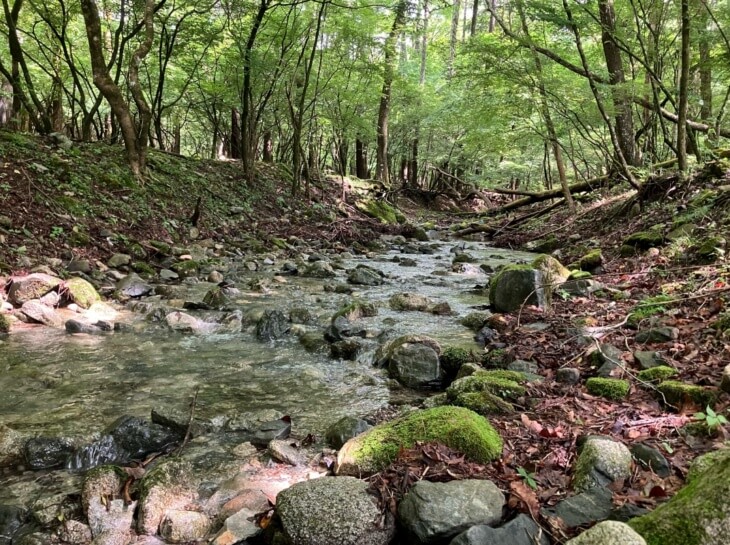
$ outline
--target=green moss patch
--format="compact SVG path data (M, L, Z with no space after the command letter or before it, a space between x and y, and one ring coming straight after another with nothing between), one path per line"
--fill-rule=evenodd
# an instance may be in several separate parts
M478 371L471 375L456 380L446 391L448 400L455 405L468 408L482 415L501 414L512 412L513 408L509 400L515 400L526 393L525 388L519 383L526 381L523 373L505 370L493 370L491 371Z
M10 330L10 322L6 315L2 314L0 314L0 334L3 333L8 333Z
M101 299L95 288L87 281L81 278L73 277L64 282L64 290L67 298L82 308L87 309L95 303L100 301Z
M624 380L607 378L593 377L586 380L586 388L591 395L602 397L612 400L623 400L628 394L630 389L630 385L628 381Z
M383 200L371 200L359 201L355 206L361 211L385 224L399 224L406 220L403 214L394 207Z
M678 381L667 380L659 384L658 390L662 395L667 404L677 407L689 403L693 403L702 408L713 405L716 397L714 392L703 387Z
M637 376L641 381L652 383L659 383L668 379L676 375L677 373L676 369L668 366L661 365L659 366L644 370L639 372Z
M652 230L638 232L631 235L624 240L623 245L638 249L644 250L663 245L665 238L659 229L650 229Z

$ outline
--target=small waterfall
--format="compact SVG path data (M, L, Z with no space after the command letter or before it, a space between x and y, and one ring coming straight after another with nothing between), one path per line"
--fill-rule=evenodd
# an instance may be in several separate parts
M99 439L88 445L79 448L71 457L67 463L66 468L72 470L87 470L103 464L121 461L127 457L125 452L116 443L115 439L110 435L104 435Z

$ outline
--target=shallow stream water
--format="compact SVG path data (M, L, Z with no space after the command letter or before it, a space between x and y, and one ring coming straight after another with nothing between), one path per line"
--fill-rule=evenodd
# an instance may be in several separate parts
M205 420L237 415L287 414L292 416L294 434L320 433L344 415L364 416L391 402L392 394L387 374L372 366L372 351L352 362L332 359L327 352L308 353L294 335L268 343L256 340L252 326L239 333L194 335L171 332L154 323L141 322L140 316L130 314L125 318L135 326L132 331L97 336L73 335L41 326L14 333L0 343L0 422L34 435L90 438L125 414L148 418L153 407L172 407L186 412L194 392L198 388L196 416ZM236 303L246 316L265 309L306 308L319 322L308 329L322 331L333 313L356 297L377 304L378 316L361 319L367 330L428 335L445 344L471 344L473 333L458 323L459 318L487 303L481 288L488 282L488 276L479 269L479 264L499 265L531 259L530 254L498 250L476 243L467 243L465 250L477 260L465 273L450 272L455 242L444 241L418 244L418 251L406 254L398 247L371 258L354 258L343 262L344 270L364 263L386 274L386 284L372 287L356 286L353 296L324 291L324 284L345 281L345 270L338 271L338 279L320 280L288 276L285 283L269 282L264 293L245 289L251 279L269 280L279 271L280 262L255 273L246 273L242 263L231 262L227 276L233 277L242 292ZM26 503L29 497L67 490L74 478L62 470L0 474L0 503ZM438 302L448 302L454 315L438 316L422 312L396 312L389 309L386 300L398 292L414 292ZM199 301L212 283L182 285L175 297ZM393 259L405 256L416 261L416 266L402 266ZM434 254L420 253L425 246L432 247ZM208 445L207 449L220 451L220 445Z

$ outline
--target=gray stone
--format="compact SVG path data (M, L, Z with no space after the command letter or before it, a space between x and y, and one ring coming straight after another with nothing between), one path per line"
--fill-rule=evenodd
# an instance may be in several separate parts
M14 277L8 291L8 302L16 306L20 306L27 301L38 299L55 288L61 283L61 279L42 273L33 273L24 277Z
M331 356L336 359L341 359L349 361L354 361L361 350L363 346L361 341L356 339L346 339L334 343L330 345Z
M568 541L565 545L646 545L646 541L636 532L630 527L622 522L614 521L605 521L598 524L576 537Z
M164 281L171 281L178 280L180 277L178 273L166 268L160 269L159 275L160 279Z
M0 468L12 467L22 462L24 455L23 455L26 438L20 433L4 424L0 423Z
M210 519L204 514L199 512L173 509L166 512L160 526L160 535L169 543L184 543L198 541L204 538L207 534L210 528Z
M91 542L93 537L88 525L76 520L64 520L58 529L58 536L62 542L72 545L85 545Z
M28 440L25 445L24 452L26 461L31 469L45 469L63 466L74 450L73 444L68 440L64 438L50 437L36 437Z
M596 375L603 378L609 378L613 376L611 372L625 364L622 358L622 350L610 344L600 344L597 350L593 354L592 358L594 363L598 368L596 372Z
M613 509L612 496L612 492L606 488L598 487L576 495L563 500L551 508L546 508L541 511L544 516L560 518L568 528L572 528L593 523L597 521L606 520L610 515Z
M223 527L216 536L213 541L213 545L233 545L239 543L247 543L246 539L253 538L262 532L260 526L255 522L256 512L243 508L225 520Z
M568 294L579 297L586 297L597 291L603 289L604 285L594 280L586 278L574 279L564 282L559 289L567 292Z
M166 459L156 466L143 477L139 502L139 512L137 522L138 531L143 534L156 535L166 513L173 509L183 509L197 497L196 484L193 478L193 468L186 462L175 459Z
M631 476L632 457L629 449L624 444L603 436L590 436L585 440L576 464L573 486L576 491L583 492L592 488L606 486L614 482L623 480Z
M538 269L516 269L506 268L492 278L490 285L490 302L494 310L498 312L511 312L520 308L524 305L535 305L544 308L548 303L548 297L546 293L544 276Z
M441 543L476 525L491 525L501 520L504 496L495 484L487 480L466 480L437 483L421 480L408 492L399 505L398 512L399 522L414 543L425 545Z
M10 545L14 534L26 523L28 516L27 511L19 506L11 505L4 505L0 504L0 544L5 545Z
M679 335L679 329L674 327L656 327L637 333L634 340L639 343L660 343L672 341L678 339Z
M426 297L418 294L405 292L394 294L389 300L389 305L391 309L398 311L426 311L432 303L432 301Z
M659 352L653 351L634 351L633 356L634 360L640 369L644 370L659 366L666 365L666 362Z
M302 275L306 277L319 278L331 278L336 276L336 273L331 264L326 261L315 261L307 266L303 272Z
M251 439L251 443L258 447L263 448L267 446L272 441L278 439L286 439L291 432L291 420L288 416L283 418L269 421L259 424Z
M449 545L549 545L550 542L546 534L528 515L520 514L514 519L497 529L487 525L477 525L462 533L452 540Z
M71 518L74 513L75 507L74 503L67 494L54 494L49 491L48 495L44 495L32 503L30 510L33 519L43 526L47 526L60 520L65 520Z
M136 274L132 274L128 275L117 283L116 288L123 295L130 297L141 297L150 294L153 290L152 286L147 283Z
M671 474L671 468L666 458L662 455L660 451L642 443L638 443L631 446L630 450L633 457L645 467L652 470L658 476L662 478L668 478Z
M259 340L269 341L281 338L290 330L290 324L286 316L283 312L276 310L267 310L258 321L256 327L256 335Z
M438 354L432 347L425 344L405 342L399 345L390 353L388 367L391 376L409 388L426 388L431 387L441 379L441 371Z
M53 144L62 149L69 150L73 145L73 141L69 137L62 133L58 132L53 132L48 135L51 140Z
M117 253L112 255L107 262L107 266L111 268L117 268L127 266L131 263L132 259L130 255L121 253Z
M267 449L272 458L278 461L294 466L302 466L307 464L307 456L290 441L279 439L275 439L268 443Z
M384 282L383 274L381 272L369 267L363 265L359 265L354 269L350 270L348 274L348 282L352 284L359 285L373 286L382 285Z
M276 505L276 510L281 521L283 531L291 545L386 545L392 539L395 529L392 517L386 515L384 522L380 524L383 517L374 500L367 492L367 483L352 477L326 477L298 483L278 494Z
M372 427L364 420L350 416L345 416L330 426L325 433L325 440L329 446L335 449L340 449L349 439L366 431Z
M133 459L139 459L153 452L163 451L182 440L184 434L148 421L142 418L126 415L117 419L109 428L109 433L121 451L120 455Z
M103 329L95 325L90 324L86 324L77 320L71 319L65 322L64 327L67 333L72 334L100 334L104 332Z
M103 497L93 498L88 505L88 509L87 513L91 532L94 539L104 535L109 536L116 534L129 534L134 524L134 516L137 502L127 505L123 499L107 499L119 493L119 489L111 492L109 496L105 497L106 501L102 502Z
M507 365L506 369L512 371L520 372L532 375L538 375L539 367L537 363L531 361L521 360L515 360Z
M92 270L92 266L90 261L82 259L73 259L66 267L67 272L77 272L85 274L89 274Z
M486 345L490 343L498 337L498 332L495 330L487 326L482 326L477 332L474 337L475 342L482 346Z
M580 381L581 373L579 369L575 368L559 368L556 373L556 381L560 383L567 384L571 385L576 384Z
M198 333L204 333L210 329L210 324L207 323L189 314L178 311L174 311L165 315L165 321L170 328L175 331Z

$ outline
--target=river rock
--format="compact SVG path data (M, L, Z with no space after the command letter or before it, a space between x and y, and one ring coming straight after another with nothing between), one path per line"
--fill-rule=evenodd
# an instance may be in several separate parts
M359 265L354 269L350 270L348 274L348 282L356 285L375 286L382 285L384 282L383 273L370 267L363 265Z
M494 310L498 312L511 312L520 308L525 304L545 307L548 303L549 293L546 289L545 280L542 273L536 269L517 265L505 267L490 280L489 289L489 300Z
M542 514L547 517L556 517L561 519L567 528L573 528L605 520L611 515L613 508L612 493L608 488L598 487L562 500L553 507L542 509Z
M63 319L56 310L43 304L37 300L33 300L27 301L21 306L21 312L28 318L34 322L43 324L52 327L61 327L63 324Z
M338 453L336 473L343 475L368 475L378 471L390 464L397 456L401 448L411 448L417 442L439 442L451 448L463 452L468 459L480 463L488 463L500 456L502 449L502 440L487 419L465 408L449 406L443 406L422 410L414 411L398 419L378 425L346 442Z
M565 545L646 545L646 541L635 531L625 523L616 521L605 521L598 524L574 538L568 541Z
M226 292L227 291L217 286L210 289L205 295L203 299L203 303L210 308L217 309L221 309L230 305L231 303L231 299Z
M394 294L389 300L389 305L391 309L398 311L427 311L432 304L432 301L426 297L418 294L405 292Z
M26 510L18 506L12 505L0 505L0 545L11 545L15 533L27 522L28 514Z
M148 295L153 291L153 287L147 283L140 277L134 273L128 275L117 283L116 290L122 294L128 297L136 298Z
M113 438L116 444L125 456L132 459L139 459L153 452L164 451L182 440L183 434L171 429L153 423L141 418L127 415L119 418L111 425L109 433Z
M275 439L270 441L267 447L268 452L272 458L280 462L295 466L302 466L307 464L307 456L290 441L279 439Z
M75 273L90 274L92 271L92 266L90 260L80 259L72 259L66 267L66 270L71 273Z
M210 521L208 516L200 512L172 509L167 511L160 525L160 535L169 543L182 543L193 542L201 540L206 536L210 528Z
M173 311L165 316L165 320L167 324L172 330L176 331L196 333L204 333L211 330L211 325L189 314L178 311Z
M24 457L24 449L26 438L20 433L4 424L0 423L0 468L12 467L21 463Z
M89 526L77 520L64 520L62 525L60 525L57 531L57 534L61 541L70 545L87 545L92 541L93 537Z
M303 271L302 275L306 277L325 279L326 278L332 278L336 276L336 272L330 263L321 259L320 261L315 261L309 264Z
M648 544L719 545L727 544L730 533L730 509L728 509L728 498L730 494L730 448L727 447L700 457L693 462L687 477L687 483L676 495L647 515L631 520L628 524L643 537Z
M158 533L162 521L168 511L183 509L197 497L196 484L193 478L193 469L187 462L177 459L165 459L146 474L141 482L137 526L139 532L143 534L154 535Z
M130 255L120 253L116 253L111 256L107 262L107 266L111 268L118 268L122 267L127 266L131 263L132 259Z
M437 483L421 480L405 495L398 508L398 517L400 525L405 529L412 543L427 545L441 543L476 525L490 525L496 523L501 519L503 506L505 502L503 494L495 484L487 480L468 479L441 483Z
M286 439L291 432L291 419L287 416L280 419L264 422L258 425L251 438L251 443L260 448L265 448L272 441L276 439Z
M520 514L514 519L497 529L487 525L479 525L473 526L453 539L449 545L549 545L550 542L546 534L528 515Z
M105 506L102 500L109 497L115 497L118 493L127 477L123 470L117 466L109 465L103 465L87 471L84 478L81 490L81 503L83 511L89 521L92 534L97 534L104 530L102 522L95 517L94 513L99 514L105 512Z
M326 477L298 483L283 491L277 497L276 510L281 521L283 532L292 545L387 545L394 536L395 528L392 517L386 516L384 524L380 524L382 516L372 496L367 493L367 483L353 477Z
M27 440L25 444L24 451L25 458L28 465L32 470L45 469L63 466L74 451L74 446L70 441L64 438L50 437L36 437Z
M233 545L239 543L247 543L246 539L253 538L262 532L262 528L254 521L258 512L243 508L226 519L222 528L213 540L213 545Z
M583 492L592 488L606 486L614 482L623 480L631 476L632 458L630 450L623 444L607 437L597 436L590 436L586 440L582 448L576 464L573 486L576 491Z
M266 310L256 324L256 335L258 339L265 341L269 341L281 338L290 330L290 324L285 314L278 310Z
M432 343L408 342L413 339L402 339L402 342L396 341L390 350L388 356L388 368L391 376L407 387L416 389L432 387L441 380L441 369L439 359L439 351L435 350Z
M671 468L667 460L659 450L642 443L636 443L631 446L630 450L633 458L652 471L661 478L668 478L671 474Z
M103 328L96 325L90 324L86 324L77 320L71 319L65 322L64 327L67 333L72 334L91 334L91 335L104 333L110 329Z
M60 520L66 520L72 518L77 507L75 502L70 495L63 493L58 494L48 491L47 495L43 495L31 503L30 510L32 519L42 526L46 527Z
M61 283L61 279L42 273L35 273L22 277L15 277L11 278L12 282L8 291L8 301L15 306L22 306L25 302L37 299L54 289Z
M370 429L372 426L364 420L351 416L345 416L330 426L325 433L325 440L329 446L335 449L339 449L350 439Z
M644 370L668 364L658 351L634 351L633 357L640 370Z

